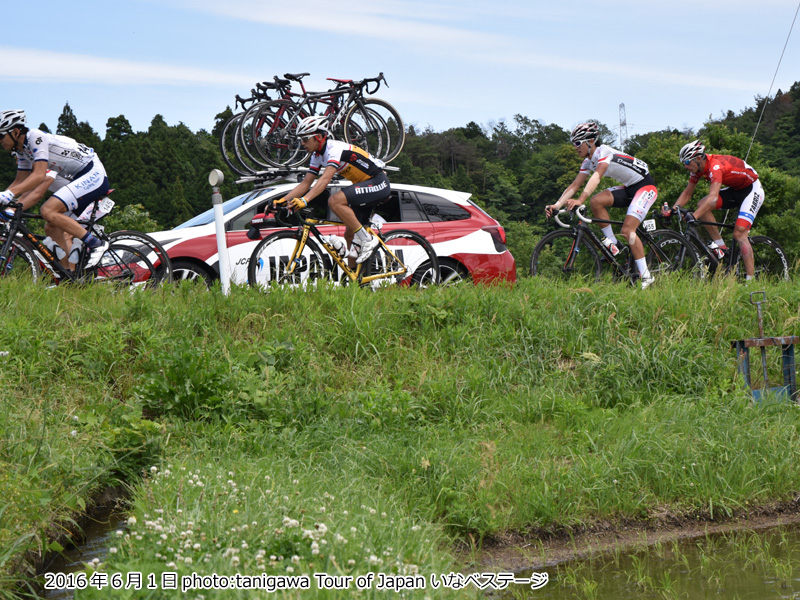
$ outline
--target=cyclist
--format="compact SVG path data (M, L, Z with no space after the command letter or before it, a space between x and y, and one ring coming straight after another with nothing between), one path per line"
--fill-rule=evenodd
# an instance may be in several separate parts
M50 227L50 233L59 244L66 243L63 231L73 237L69 255L74 258L83 245L91 249L101 246L103 242L87 231L69 215L79 215L90 203L106 196L109 190L109 183L103 166L93 149L77 142L71 138L28 128L24 110L7 110L0 113L0 144L4 150L17 154L17 174L13 183L4 191L0 192L0 206L6 205L19 196L24 197L28 193L28 204L32 192L36 202L42 196L44 183L50 181L49 189L55 193L43 204L40 213ZM48 169L57 175L51 182L48 176Z
M678 157L684 167L691 174L687 186L673 206L678 207L685 206L691 198L697 184L701 178L710 181L709 193L699 201L694 212L686 215L687 220L701 218L715 209L726 208L738 208L738 214L734 229L733 236L739 247L748 280L754 276L754 256L748 236L755 218L765 199L764 192L756 171L742 159L729 155L719 155L707 154L704 145L697 140L684 145ZM725 245L716 226L705 226L708 233L719 248L725 249Z
M390 196L390 183L382 169L383 163L356 146L332 139L324 116L309 116L299 122L296 132L306 151L312 154L308 173L300 183L275 204L287 203L294 211L306 207L311 200L318 197L326 198L329 206L346 227L345 239L348 245L352 244L359 251L355 262L363 263L379 244L378 239L363 227L359 219L367 218L371 208L385 201ZM337 173L354 183L331 195L327 187Z
M594 217L601 220L609 220L608 207L629 207L620 232L628 242L640 276L642 289L646 289L654 280L647 266L642 243L635 231L656 201L658 193L647 164L643 161L615 150L599 141L599 129L596 123L588 122L579 125L572 131L570 139L583 162L575 179L565 190L555 204L546 206L545 211L548 219L565 205L571 210L583 204L591 196L590 207ZM615 257L621 252L619 244L610 224L601 228L604 235L603 243ZM618 181L623 185L611 187L592 196L604 175ZM577 199L572 198L585 182L585 187Z

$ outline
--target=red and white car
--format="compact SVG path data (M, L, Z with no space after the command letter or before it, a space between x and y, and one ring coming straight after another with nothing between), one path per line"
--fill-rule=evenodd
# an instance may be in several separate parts
M432 245L440 261L442 281L447 283L467 279L480 283L516 280L515 260L506 247L505 231L500 224L469 199L470 194L456 191L393 183L391 198L374 211L386 221L382 228L383 233L398 229L410 229L424 236ZM219 263L213 209L208 210L171 230L149 234L163 245L171 259L175 277L179 279L202 279L208 284L219 277ZM258 241L246 237L254 215L262 213L268 201L282 197L297 184L280 184L245 193L222 204L225 221L225 229L233 283L247 283L248 261ZM323 201L310 203L316 218L336 220ZM326 235L344 235L344 226L320 226L320 231ZM261 229L262 238L273 232L277 229ZM338 184L334 182L330 186L332 193Z

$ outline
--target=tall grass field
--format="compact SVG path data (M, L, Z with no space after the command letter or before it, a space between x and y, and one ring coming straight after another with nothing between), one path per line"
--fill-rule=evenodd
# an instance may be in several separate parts
M765 291L764 330L769 337L800 333L800 290L796 283L742 284L734 280L663 280L646 291L611 282L571 285L526 277L513 286L485 287L468 285L426 290L334 288L260 291L235 287L228 296L186 283L146 293L115 292L98 286L45 288L28 282L3 280L0 294L0 587L8 597L34 579L37 556L61 549L101 491L117 485L125 488L127 523L103 564L87 565L87 573L200 574L310 576L311 589L280 592L287 597L383 597L378 588L317 589L314 572L348 577L380 572L396 585L427 579L428 587L405 590L406 597L477 596L477 588L431 590L429 575L470 571L469 553L510 532L533 537L542 531L572 531L597 522L645 522L659 515L711 519L795 497L800 489L800 413L795 405L769 396L755 404L738 373L731 341L759 336L751 291ZM114 598L179 597L181 591L114 590ZM771 385L781 383L780 351L768 350ZM194 592L196 597L258 597L258 592ZM754 385L761 385L760 353L752 350ZM88 588L78 598L107 597L111 590Z

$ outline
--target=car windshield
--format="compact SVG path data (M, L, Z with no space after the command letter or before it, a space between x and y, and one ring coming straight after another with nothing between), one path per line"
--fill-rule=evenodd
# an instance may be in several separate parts
M263 194L271 191L275 188L269 188L243 194L225 202L222 205L223 214L227 214L237 209L247 203L251 200L261 196ZM214 212L212 208L177 226L173 229L191 228L208 224L214 222Z

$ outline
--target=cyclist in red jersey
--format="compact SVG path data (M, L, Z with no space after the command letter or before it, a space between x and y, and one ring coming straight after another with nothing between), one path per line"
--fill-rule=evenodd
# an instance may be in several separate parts
M676 202L675 206L684 207L691 198L700 179L707 179L710 183L709 194L700 200L694 213L689 213L688 218L701 218L714 210L735 208L739 210L735 226L733 236L739 246L748 279L754 277L754 258L748 235L756 216L764 201L765 195L756 171L743 160L734 156L706 154L704 147L698 139L682 147L679 157L680 161L691 174L687 186ZM706 228L712 240L721 248L725 248L717 226L707 226Z

